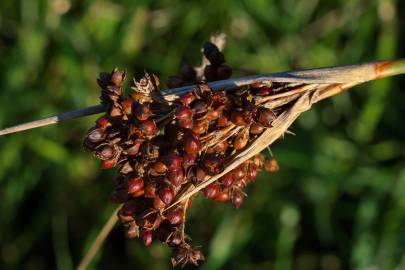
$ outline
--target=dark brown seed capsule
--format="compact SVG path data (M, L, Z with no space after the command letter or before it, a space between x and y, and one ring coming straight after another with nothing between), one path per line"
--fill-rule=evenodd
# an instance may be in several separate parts
M87 137L90 142L95 143L100 142L104 140L106 136L104 129L98 128L92 130L88 133Z
M206 80L208 82L216 81L217 80L217 76L216 67L215 67L211 65L207 65L204 70L205 81Z
M231 119L232 123L233 123L238 126L246 126L247 124L244 118L244 115L242 111L233 111L231 114Z
M168 78L167 85L169 88L177 88L183 86L183 81L179 76L175 75L173 76L171 76Z
M196 154L192 154L184 153L183 156L183 166L186 168L190 166L195 164L196 158L197 157Z
M250 183L252 182L258 177L259 173L258 167L254 164L250 164L249 168L248 166L247 172L246 179L248 183Z
M179 207L174 207L176 208L172 208L167 211L167 218L169 222L173 225L175 225L180 224L183 220L184 211L183 209Z
M154 209L158 210L159 211L164 209L166 205L160 198L161 197L157 196L153 198L153 205Z
M112 107L110 111L109 110L109 115L112 117L117 117L122 116L122 112L120 108L116 107Z
M243 192L237 189L234 189L232 192L231 197L231 201L235 208L239 208L242 204L244 200L244 196Z
M177 122L179 127L183 129L192 129L193 127L193 122L191 118L190 119L178 120Z
M135 221L125 224L127 225L126 236L127 238L131 239L139 237L139 227L136 223Z
M140 193L138 192L143 189L144 186L142 178L138 177L139 178L131 178L128 183L128 193L132 195L136 195Z
M262 107L258 109L258 122L265 127L271 127L272 122L276 119L276 116L273 111L267 108Z
M144 120L146 121L142 121L140 125L140 128L144 134L148 136L152 136L156 134L158 131L158 129L154 121L152 120Z
M168 174L168 178L171 183L175 186L178 186L182 184L184 180L184 172L182 168L180 168L180 169L172 171L171 170Z
M182 161L182 157L175 153L169 153L165 158L163 162L164 162L167 167L168 167L169 171L173 171L178 169L181 168L183 160Z
M200 182L205 180L206 175L205 171L201 168L200 167L196 167L196 178L197 182Z
M152 244L153 240L153 231L151 230L144 230L142 236L143 242L145 246L150 246Z
M173 188L166 186L167 187L163 187L159 192L159 196L161 200L162 200L164 204L168 205L173 199L175 195L174 192Z
M269 158L271 159L266 159L264 163L264 170L267 172L275 172L279 171L279 166L277 160L273 158Z
M125 150L128 155L133 156L137 154L138 154L140 147L142 143L141 141L136 141L131 147Z
M250 132L251 134L256 135L260 134L264 131L264 127L259 124L254 122L254 123L251 124L250 128Z
M223 171L223 165L221 161L218 157L211 155L207 155L204 160L204 167L207 173L211 175L219 174L219 173Z
M115 152L114 148L108 145L107 145L103 147L97 153L97 157L98 157L103 160L105 160L113 158L115 156Z
M247 144L249 140L249 133L245 132L240 132L235 138L233 144L234 148L237 150L243 149Z
M114 85L119 86L120 86L123 81L125 80L126 74L127 73L117 70L119 69L114 69L112 73L111 74L111 81Z
M260 153L256 155L255 155L252 160L255 165L259 168L261 168L263 166L265 159L264 155Z
M114 167L117 163L117 160L115 159L112 159L108 160L103 160L101 163L101 168L104 169L110 169Z
M159 161L155 162L152 166L152 169L157 173L159 174L164 173L167 171L167 168L165 164L161 161Z
M218 80L225 80L231 77L232 73L232 69L227 65L223 64L224 65L220 65L217 69L217 76Z
M206 102L202 101L198 101L193 105L193 109L196 114L203 113L207 111L207 106Z
M209 123L206 119L198 121L193 125L192 130L193 132L200 135L201 134L205 133L208 129L209 127Z
M242 165L239 166L230 172L233 174L235 181L237 181L243 179L245 177L246 173Z
M230 125L228 124L231 124L231 122L228 117L229 116L227 116L223 114L218 118L217 123L217 125L221 127L225 127Z
M220 114L221 113L217 110L211 109L206 113L206 119L210 121L213 121L219 118Z
M227 191L221 191L223 192L219 192L215 197L214 200L218 202L224 202L228 200L229 200L229 192Z
M175 117L180 120L191 119L193 115L193 114L192 110L185 106L182 106L177 109L175 113Z
M213 152L220 154L224 154L228 147L228 143L225 139L224 141L222 141L215 145L212 149Z
M185 94L179 98L179 102L183 104L185 106L189 106L195 99L195 95L194 97L193 93L189 92L190 93Z
M219 185L214 183L209 185L203 190L203 192L204 196L211 199L215 198L220 191L221 191Z
M234 183L235 179L233 174L231 173L227 173L229 174L226 174L220 178L219 177L219 181L224 187L228 187L230 186Z
M100 118L96 120L96 125L100 128L104 129L108 127L112 126L112 124L110 120L107 116L104 116L100 117Z
M124 114L129 115L133 114L132 113L132 109L133 101L130 99L125 99L121 101L122 110Z
M183 143L183 147L185 152L189 154L196 154L200 151L201 147L201 143L197 136L193 134L189 133L187 133L184 138Z
M139 104L135 107L135 111L134 114L137 119L141 121L144 121L148 119L152 114L148 105L144 104Z
M147 198L155 198L156 196L156 184L154 183L151 183L147 184L144 188L144 196Z
M256 94L260 96L266 96L272 94L272 90L269 88L262 88L258 90L257 90Z

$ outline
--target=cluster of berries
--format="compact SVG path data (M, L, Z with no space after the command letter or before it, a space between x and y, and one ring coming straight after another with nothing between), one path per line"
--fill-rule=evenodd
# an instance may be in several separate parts
M101 73L97 82L102 90L101 101L106 107L106 113L96 121L95 126L89 130L83 146L101 160L102 169L118 168L118 172L114 179L113 201L123 205L118 214L121 223L126 227L126 235L130 238L141 237L145 245L149 246L155 238L166 243L173 248L172 265L197 264L205 259L203 253L189 244L189 239L184 230L185 226L186 210L191 204L192 198L176 203L181 195L208 180L213 176L222 172L234 155L243 149L276 120L276 115L272 110L255 105L252 101L252 97L266 91L271 94L271 89L253 85L228 92L222 91L213 91L206 83L201 82L190 92L183 95L173 102L167 102L161 93L159 80L156 76L147 74L139 81L133 81L132 91L128 97L124 97L121 85L125 79L125 73L116 69L109 73ZM274 159L266 159L260 154L247 161L209 185L200 192L205 196L218 202L231 201L236 208L240 207L245 197L243 190L247 184L252 183L257 177L261 168L273 172L279 168ZM217 71L224 67L223 60L218 54L219 50L213 44L204 46L204 55L213 63L205 68L215 67Z

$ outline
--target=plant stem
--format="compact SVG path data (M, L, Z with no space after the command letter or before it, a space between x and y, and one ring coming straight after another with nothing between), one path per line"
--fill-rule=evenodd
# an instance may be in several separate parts
M117 212L118 212L122 205L119 205L114 211L102 229L99 233L89 249L78 265L77 270L83 270L87 269L88 266L98 251L118 220L117 216Z
M368 81L396 75L401 74L405 74L405 59L388 61L380 61L356 65L332 67L305 70L291 71L277 73L236 78L208 83L213 90L228 90L233 88L258 82L288 82L307 83L328 84L341 83L354 85ZM18 125L0 130L0 136L8 134L44 126L58 123L68 120L84 116L100 113L104 111L103 105L96 105L90 107L73 111L62 113L58 115ZM164 92L165 99L169 101L175 100L178 96L188 92L197 87L193 85L177 88L169 89Z

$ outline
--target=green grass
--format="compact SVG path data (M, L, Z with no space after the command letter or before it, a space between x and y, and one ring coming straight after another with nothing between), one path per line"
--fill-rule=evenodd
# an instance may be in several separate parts
M144 69L158 74L163 80L175 73L183 62L197 64L200 59L199 46L216 30L229 34L225 54L228 62L234 69L234 76L364 62L374 60L405 57L405 5L401 0L345 1L294 0L220 1L80 1L58 0L0 1L0 127L6 126L98 103L99 91L95 81L99 72L111 70L115 67L125 68L131 76L140 76ZM370 83L316 105L311 111L303 114L293 127L294 135L274 143L272 150L282 166L278 174L263 174L248 191L249 196L240 210L235 210L229 203L221 205L202 199L196 200L188 218L188 231L196 244L202 245L208 260L200 269L405 269L405 129L403 119L405 112L405 78L398 77ZM108 202L112 172L100 171L97 160L82 150L82 139L96 117L94 116L0 138L0 269L71 269L76 266L93 239L108 218L114 206ZM158 243L147 249L138 241L129 241L123 238L123 229L117 225L92 265L92 269L169 269L169 249Z

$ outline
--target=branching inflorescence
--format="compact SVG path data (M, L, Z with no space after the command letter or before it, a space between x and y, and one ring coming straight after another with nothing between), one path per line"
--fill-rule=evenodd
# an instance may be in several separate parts
M178 200L184 195L224 171L224 164L228 164L236 154L241 152L267 128L271 126L280 110L276 108L270 109L256 101L274 93L269 85L258 83L237 88L233 91L215 91L202 80L210 81L229 78L232 72L217 46L208 41L203 48L203 53L210 64L203 67L204 72L200 76L192 66L184 65L179 76L170 76L168 84L173 87L177 87L198 83L196 88L169 103L160 92L160 83L157 76L146 73L140 81L133 81L132 90L128 97L124 97L122 86L127 74L116 69L109 73L101 73L97 81L102 90L100 99L107 109L105 114L97 120L95 126L89 130L83 146L101 160L102 169L118 168L118 172L114 180L115 187L111 197L114 202L124 204L118 213L119 219L126 229L126 235L130 238L141 237L145 245L149 246L155 238L173 247L172 258L172 265L196 264L204 259L203 253L189 244L189 238L185 233L186 211L196 193L183 200ZM276 171L278 167L274 159L265 159L262 154L257 154L199 191L206 197L219 202L231 201L236 208L240 207L245 197L244 188L255 180L263 167L269 171Z

